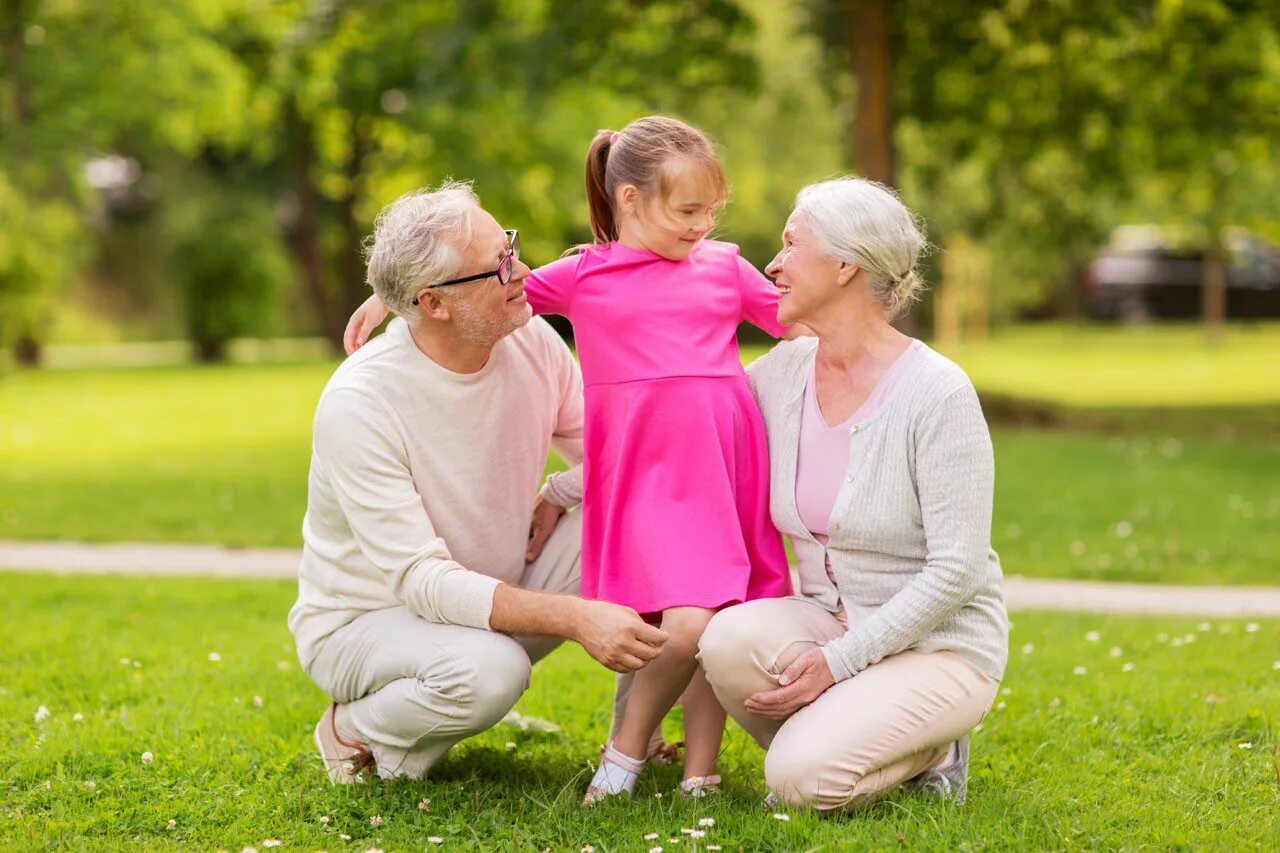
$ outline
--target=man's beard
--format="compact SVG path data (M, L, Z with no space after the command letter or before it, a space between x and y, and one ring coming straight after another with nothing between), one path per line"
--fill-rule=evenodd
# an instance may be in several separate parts
M451 307L459 337L466 342L492 346L504 337L527 324L532 316L531 308L526 303L519 313L483 311L467 300L460 300Z

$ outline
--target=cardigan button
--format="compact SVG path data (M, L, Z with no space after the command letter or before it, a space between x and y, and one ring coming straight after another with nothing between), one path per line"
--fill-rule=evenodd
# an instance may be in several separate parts
M846 482L852 482L854 478L853 477L852 475L847 475L846 478Z
M856 433L859 431L859 427L857 425L853 425L855 426L852 426L851 431L852 433Z

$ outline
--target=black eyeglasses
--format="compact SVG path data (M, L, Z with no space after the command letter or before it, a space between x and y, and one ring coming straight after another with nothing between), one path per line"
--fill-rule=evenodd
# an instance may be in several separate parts
M451 285L466 283L489 278L496 275L500 284L505 287L511 279L515 259L519 261L520 253L520 243L518 230L512 229L503 231L507 238L507 250L499 262L498 267L494 270L454 279L425 286L419 289L431 289ZM415 296L411 303L415 305L419 304L419 299Z

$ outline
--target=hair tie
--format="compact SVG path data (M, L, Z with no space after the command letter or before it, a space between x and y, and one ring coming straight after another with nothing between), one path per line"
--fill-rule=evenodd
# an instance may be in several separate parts
M611 146L616 143L620 136L622 132L616 131L611 134L609 142Z

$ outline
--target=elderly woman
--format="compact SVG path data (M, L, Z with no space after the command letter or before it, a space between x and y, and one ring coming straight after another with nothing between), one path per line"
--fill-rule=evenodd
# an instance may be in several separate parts
M780 343L748 369L766 423L771 457L772 522L791 539L799 563L800 596L750 601L715 615L701 641L700 661L720 701L766 751L765 771L772 798L829 812L861 806L905 781L962 802L967 784L968 733L981 720L995 697L1007 658L1007 624L998 559L990 544L994 467L989 433L973 386L959 366L890 325L922 288L915 265L926 243L911 214L891 192L872 182L845 178L811 185L800 192L783 236L783 248L767 269L782 293L778 320L808 325L817 336Z

